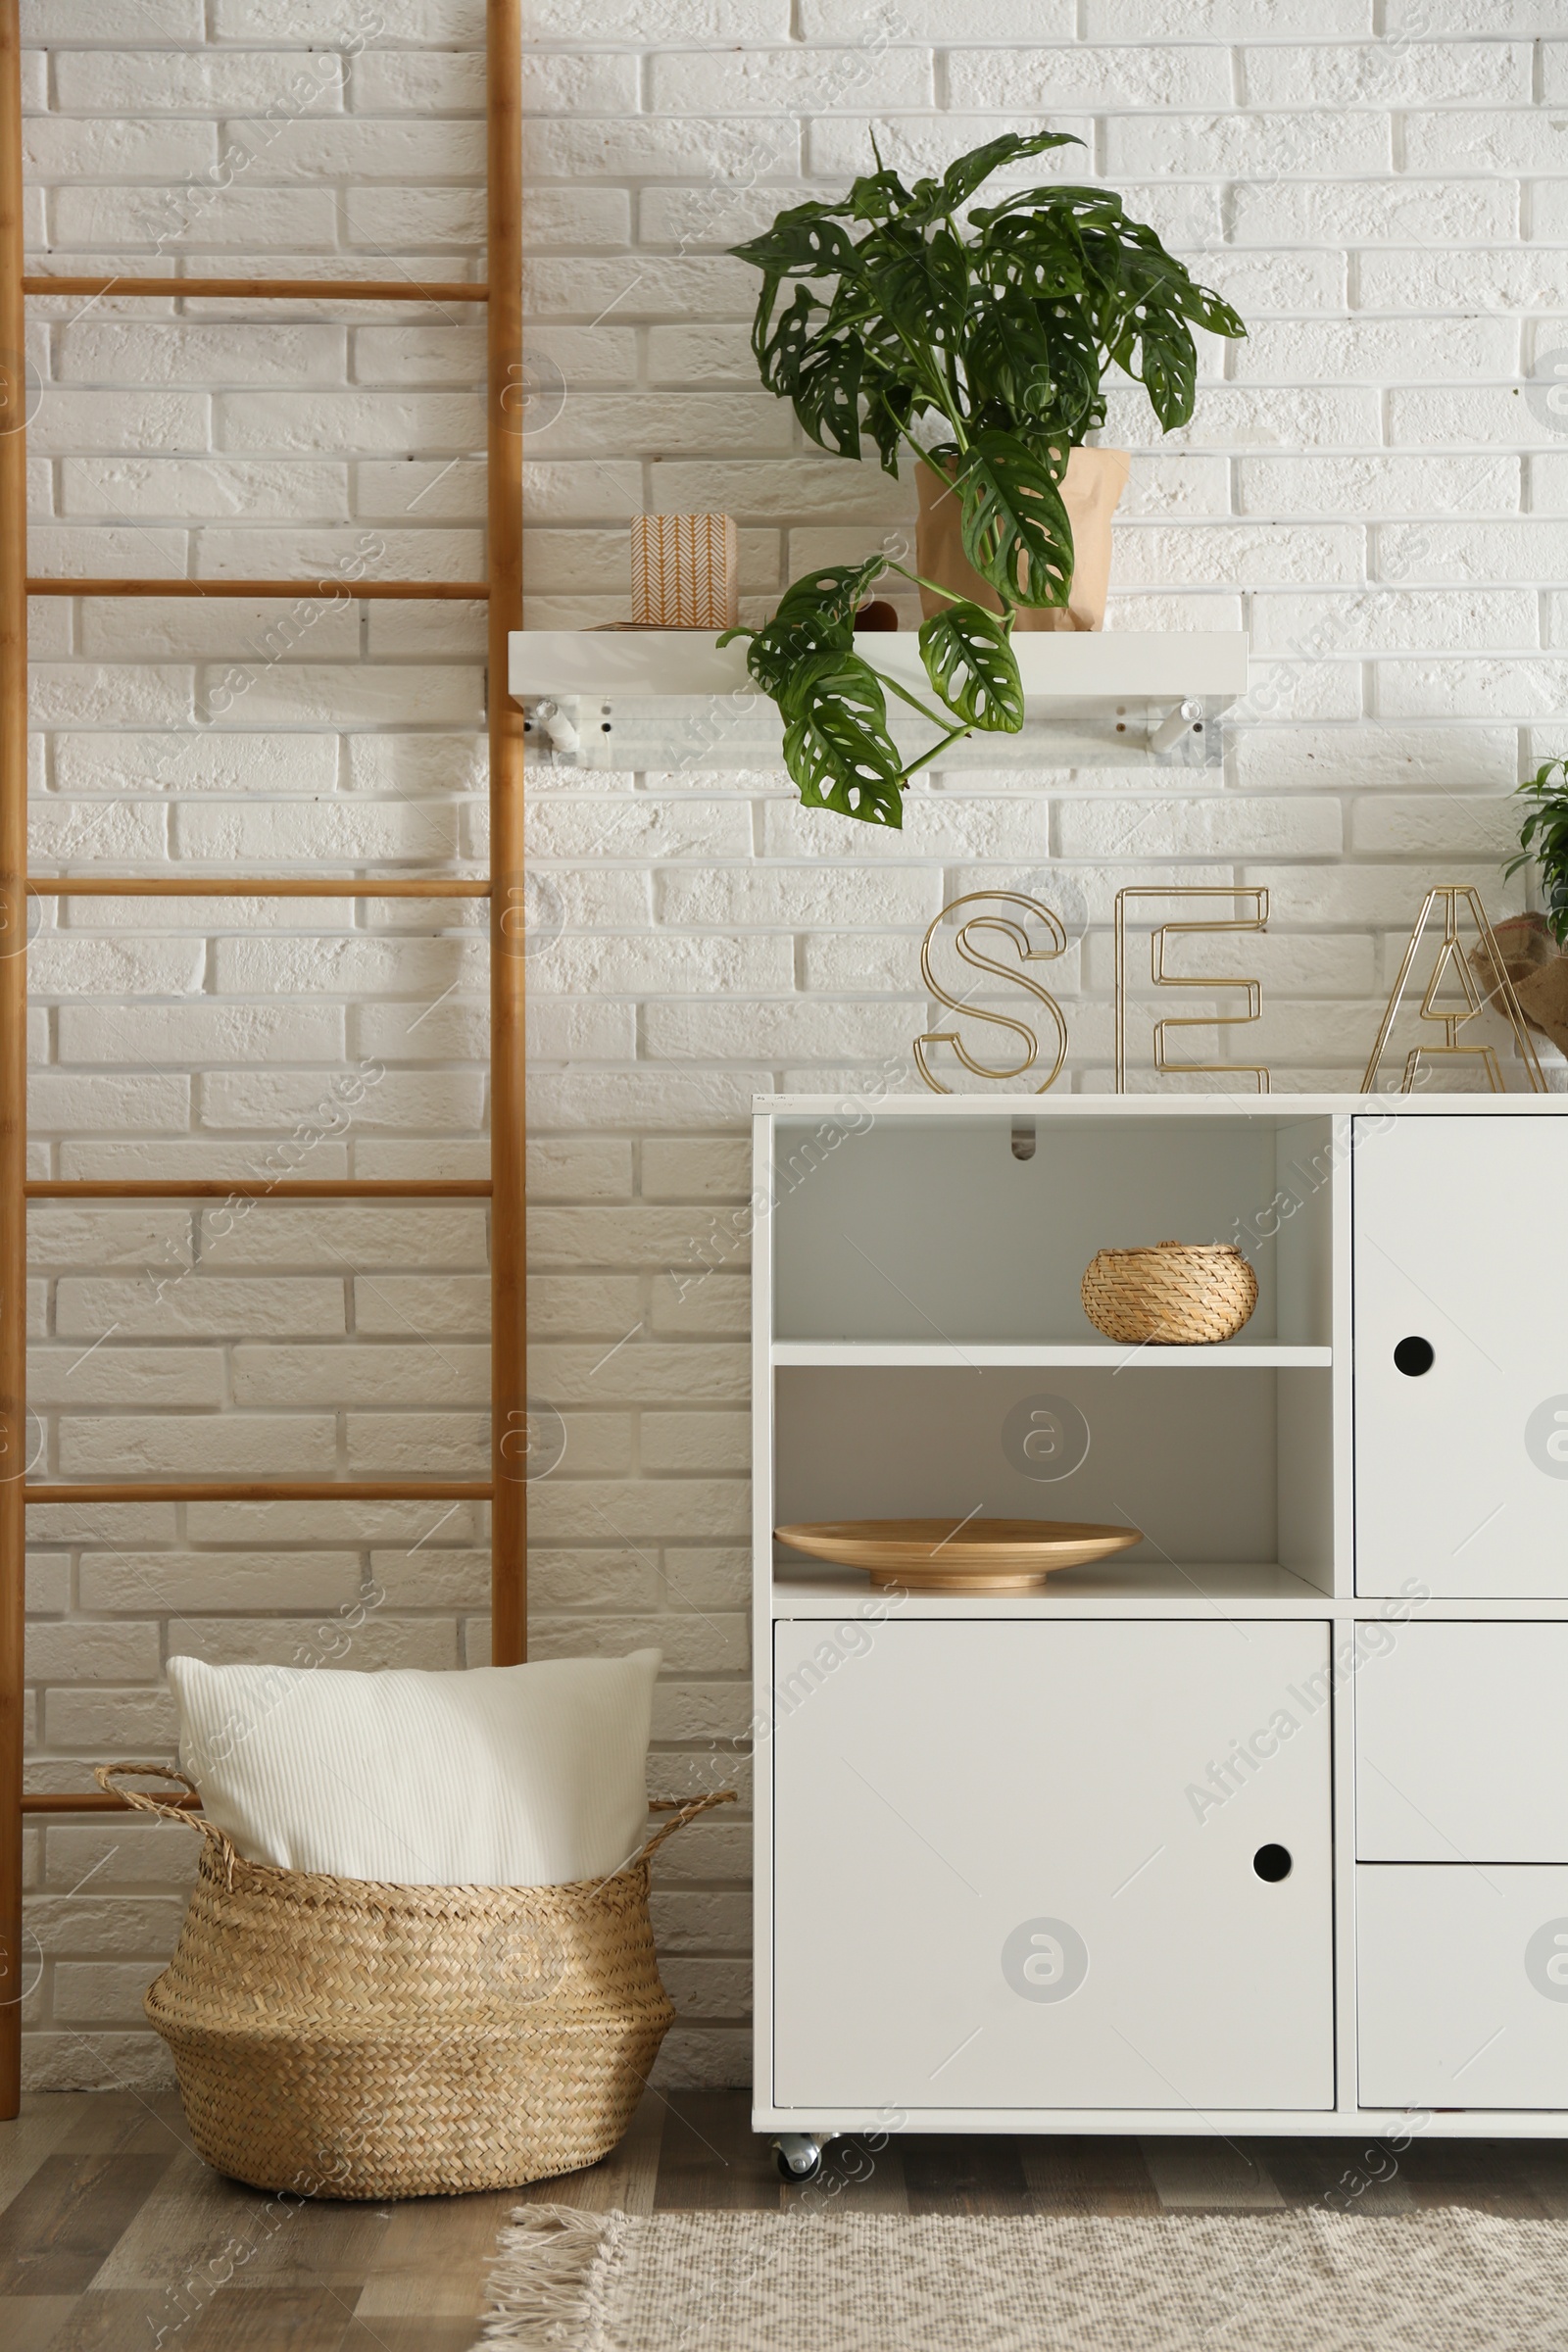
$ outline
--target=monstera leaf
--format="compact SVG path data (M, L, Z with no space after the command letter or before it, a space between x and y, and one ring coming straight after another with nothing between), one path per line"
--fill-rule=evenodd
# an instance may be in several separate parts
M1146 327L1138 338L1138 373L1160 419L1168 430L1191 420L1196 397L1196 357L1190 336L1155 332Z
M831 276L855 265L856 249L853 237L830 217L840 209L817 202L780 212L769 228L744 248L744 256L763 272L764 286L754 323L753 347L760 365L767 345L769 321L780 285L787 278ZM770 380L764 364L764 381Z
M1018 666L1008 633L1000 617L969 601L957 602L924 622L918 636L919 650L931 684L948 708L982 730L1017 732L1024 721L1024 701Z
M887 731L883 685L868 663L852 652L836 651L811 656L799 664L779 705L785 717L784 760L806 806L833 809L842 814L896 828L902 827L903 760Z
M758 632L728 631L717 641L722 647L735 635L752 635L746 662L751 676L767 696L781 702L801 664L819 654L849 649L850 630L814 612L788 617L781 612Z
M843 627L845 646L851 642L854 616L863 603L873 582L887 567L887 558L880 552L855 565L824 565L789 586L782 598L775 618L795 620L814 613L825 622Z
M868 318L875 316L895 323L897 342L904 347L905 367L919 369L934 392L944 389L942 354L961 344L971 292L969 257L964 243L945 224L926 237L906 237L858 272L853 312Z
M1002 430L983 430L957 458L954 481L960 501L960 532L965 556L973 568L997 590L1006 605L1058 606L1066 604L1074 565L1070 523L1056 484L1069 453L1064 447L1053 456Z
M1054 148L1082 143L1070 134L1043 132L1034 134L1006 133L971 151L949 168L940 184L941 210L948 217L958 211L986 178L1004 166ZM917 205L922 190L932 185L928 182L918 182L913 197Z
M765 693L781 705L800 665L818 653L853 650L853 617L865 597L871 581L885 568L885 557L880 553L857 565L826 566L802 578L787 590L772 619L758 631L737 629L724 632L717 641L721 648L737 637L751 637L747 660L750 674Z

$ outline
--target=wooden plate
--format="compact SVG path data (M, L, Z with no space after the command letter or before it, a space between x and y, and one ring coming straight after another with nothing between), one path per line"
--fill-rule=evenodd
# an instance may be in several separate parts
M864 1570L876 1586L900 1585L911 1591L1018 1592L1039 1588L1055 1571L1102 1560L1144 1540L1135 1528L1079 1523L1006 1519L918 1518L800 1524L777 1528L778 1540L813 1557Z

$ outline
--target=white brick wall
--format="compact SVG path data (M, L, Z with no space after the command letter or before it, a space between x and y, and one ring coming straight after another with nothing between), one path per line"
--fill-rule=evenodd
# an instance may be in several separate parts
M1038 168L1111 181L1251 323L1248 343L1206 346L1196 419L1162 444L1140 398L1116 390L1110 429L1134 454L1116 545L1110 625L1250 627L1255 679L1222 771L1163 777L972 769L918 779L899 837L802 812L780 775L533 773L532 847L566 927L532 966L535 1389L564 1415L567 1456L535 1496L535 1651L664 1646L653 1784L744 1775L747 1390L744 1111L755 1087L912 1082L918 935L948 897L986 885L1038 890L1071 915L1069 1084L1107 1086L1110 903L1119 882L1266 883L1265 1019L1247 1039L1284 1087L1354 1085L1409 915L1432 879L1476 880L1497 911L1513 782L1568 737L1568 434L1529 398L1533 371L1568 339L1568 22L1553 0L533 0L526 71L530 331L566 385L561 416L529 445L529 619L576 627L628 614L627 522L644 507L725 506L738 516L749 612L807 564L860 555L911 516L908 490L816 453L757 384L745 338L756 277L722 249L803 192L840 188L870 153L924 171L1001 129L1051 123L1086 140ZM477 0L26 0L29 224L44 269L477 275L482 206ZM33 1169L69 1175L467 1174L482 1170L484 970L469 905L83 901L45 905L33 953ZM481 328L466 312L106 300L31 303L33 570L248 576L288 568L468 578L482 568ZM31 1299L39 1460L60 1472L477 1470L483 1461L485 1217L474 1207L38 1206ZM357 606L348 594L286 605L39 602L34 612L37 861L468 869L484 855L482 615L466 606ZM45 1508L31 1513L31 1777L39 1788L84 1787L92 1760L170 1748L167 1654L451 1666L485 1655L486 1529L466 1506ZM137 2003L172 1936L192 1855L178 1834L118 1823L51 1828L28 1840L40 1976L27 2005L35 2080L102 2082L157 2071ZM658 1922L682 2018L664 2063L687 2080L744 2079L747 1828L732 1816L687 1833L662 1865Z

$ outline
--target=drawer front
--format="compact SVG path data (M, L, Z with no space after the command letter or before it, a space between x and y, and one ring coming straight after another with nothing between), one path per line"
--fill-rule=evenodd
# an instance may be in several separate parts
M1356 1852L1361 1861L1568 1864L1568 1623L1434 1623L1405 1625L1392 1632L1392 1648L1367 1660L1356 1677Z
M1356 1870L1358 2032L1358 2095L1362 2106L1544 2110L1568 2108L1568 1868L1362 1865Z

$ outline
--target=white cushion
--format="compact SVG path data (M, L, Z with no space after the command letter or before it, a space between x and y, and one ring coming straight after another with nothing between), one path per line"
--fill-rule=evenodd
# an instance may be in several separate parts
M618 1659L574 1659L455 1672L359 1672L243 1665L216 1667L186 1656L170 1659L168 1672L180 1711L180 1763L201 1789L205 1811L247 1860L353 1879L416 1885L554 1885L608 1876L638 1850L648 1831L645 1772L653 1690L662 1652L649 1648Z

